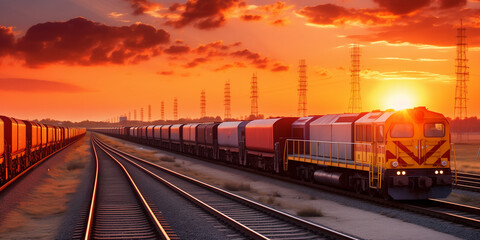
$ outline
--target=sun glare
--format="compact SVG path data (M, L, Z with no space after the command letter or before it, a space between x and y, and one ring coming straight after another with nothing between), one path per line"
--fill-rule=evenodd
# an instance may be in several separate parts
M400 110L409 108L413 108L415 105L415 98L411 92L405 91L396 91L386 96L385 107L388 109Z

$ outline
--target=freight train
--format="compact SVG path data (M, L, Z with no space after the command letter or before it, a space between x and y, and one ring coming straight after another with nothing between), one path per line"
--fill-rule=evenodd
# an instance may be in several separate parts
M434 198L446 198L450 193L453 185L451 164L449 123L442 114L430 111L423 107L396 111L378 111L350 114L333 114L295 118L290 117L229 122L199 123L96 129L95 131L166 149L261 170L289 176L307 181L349 189L358 193L382 196L387 199L404 200Z
M4 116L0 116L0 187L17 176L42 159L57 151L69 145L69 144L85 134L86 128L73 128L54 126L34 122L26 120L21 120Z

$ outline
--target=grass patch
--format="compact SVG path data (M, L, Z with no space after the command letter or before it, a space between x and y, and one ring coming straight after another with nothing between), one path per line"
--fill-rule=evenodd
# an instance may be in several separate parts
M174 156L164 155L159 158L159 159L164 162L175 162L175 158L176 159Z
M303 217L322 217L323 215L323 213L319 210L315 208L311 207L306 207L301 209L296 212L297 215Z
M223 186L226 190L233 191L251 191L251 187L250 184L239 183L231 182L227 182L223 184Z

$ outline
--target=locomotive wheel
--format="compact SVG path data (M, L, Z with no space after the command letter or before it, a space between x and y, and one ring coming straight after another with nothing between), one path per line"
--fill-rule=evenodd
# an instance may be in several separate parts
M359 179L355 180L354 187L353 185L355 193L360 194L362 193L362 186L361 181L362 180Z

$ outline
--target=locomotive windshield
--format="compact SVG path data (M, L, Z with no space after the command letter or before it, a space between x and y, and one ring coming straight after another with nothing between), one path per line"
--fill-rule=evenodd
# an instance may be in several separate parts
M391 137L396 138L408 138L413 137L414 134L413 125L409 123L395 123L397 124L393 124L391 131Z
M424 133L425 137L444 137L445 135L445 125L442 123L426 123L424 127Z

